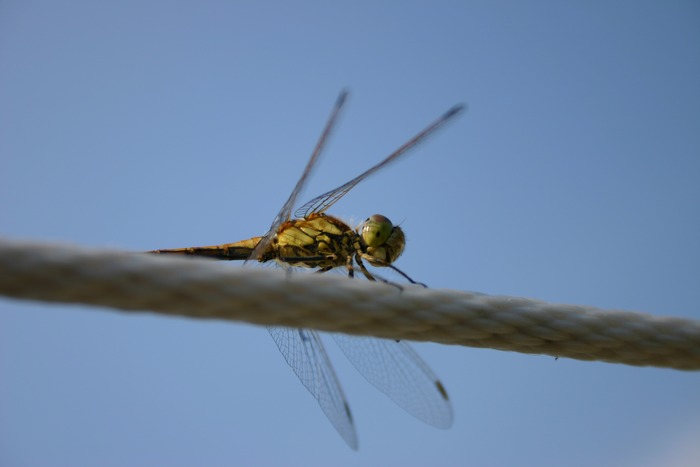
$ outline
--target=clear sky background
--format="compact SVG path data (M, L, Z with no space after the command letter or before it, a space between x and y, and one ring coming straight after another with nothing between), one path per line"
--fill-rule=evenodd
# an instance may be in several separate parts
M339 185L374 164L455 103L467 102L469 110L399 163L362 184L333 208L334 215L358 220L378 211L403 224L409 243L397 266L431 286L700 319L700 208L700 5L692 1L650 2L291 2L0 1L0 235L135 251L228 242L263 234L296 182L341 88L353 92L330 144L301 201ZM0 466L279 465L666 466L694 465L700 455L700 374L429 344L415 346L444 382L454 402L455 425L445 432L425 425L395 406L357 374L329 339L328 346L356 417L361 451L351 452L285 363L265 329L247 325L123 314L105 310L0 299Z

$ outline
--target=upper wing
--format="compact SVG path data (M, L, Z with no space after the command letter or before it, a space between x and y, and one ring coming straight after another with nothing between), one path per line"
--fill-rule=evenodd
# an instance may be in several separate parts
M348 91L342 90L335 104L331 114L312 154L301 176L286 202L281 209L274 220L269 230L263 237L251 254L249 259L258 259L262 256L279 226L291 217L291 212L299 194L303 188L317 161L330 134L339 113L345 102L348 95Z
M358 450L358 442L353 421L348 404L330 361L317 332L312 330L297 329L278 327L267 327L285 359L304 385L318 402L327 417L341 436L352 449Z
M431 124L400 147L385 159L369 169L357 177L342 185L313 199L295 211L295 217L301 218L306 217L312 213L321 213L325 211L351 190L356 185L366 178L397 159L411 148L415 146L440 127L463 110L464 106L460 104L453 107Z
M449 428L453 421L452 407L443 385L427 365L406 342L340 334L332 334L338 345L358 371L372 384L405 410L422 421L438 428Z

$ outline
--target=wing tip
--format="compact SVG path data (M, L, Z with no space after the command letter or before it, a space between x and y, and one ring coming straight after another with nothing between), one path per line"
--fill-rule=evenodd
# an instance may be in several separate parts
M340 93L337 99L336 103L336 107L338 107L343 106L348 97L350 92L348 88L343 88Z
M468 107L467 104L461 103L455 105L446 112L443 117L444 119L448 119L453 117L462 112L467 110Z

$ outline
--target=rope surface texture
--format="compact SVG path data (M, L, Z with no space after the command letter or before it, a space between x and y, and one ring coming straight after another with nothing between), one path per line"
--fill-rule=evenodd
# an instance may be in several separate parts
M71 246L0 239L0 294L19 299L94 305L128 311L143 311L194 318L242 321L254 324L309 328L323 331L488 348L577 359L691 370L700 370L700 321L580 306L554 304L528 299L408 286L402 288L329 274L287 273L272 268L236 267L224 262L93 249Z

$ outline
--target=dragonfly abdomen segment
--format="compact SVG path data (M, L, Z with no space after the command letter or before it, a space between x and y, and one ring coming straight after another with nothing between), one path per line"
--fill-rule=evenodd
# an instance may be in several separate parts
M149 253L190 255L200 256L223 260L247 260L250 256L253 250L262 237L253 237L253 238L233 243L217 245L170 249L154 250Z

